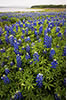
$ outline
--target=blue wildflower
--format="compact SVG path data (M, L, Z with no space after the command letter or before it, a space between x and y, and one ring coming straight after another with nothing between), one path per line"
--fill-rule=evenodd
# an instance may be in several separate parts
M44 36L46 36L47 32L47 30L44 31Z
M18 40L19 44L23 43L22 42L21 39Z
M35 22L32 24L35 26L38 24Z
M21 67L22 65L21 56L19 54L16 56L17 66L17 67Z
M14 41L14 47L15 51L17 49L19 49L18 44L15 39Z
M21 38L24 39L24 36L22 34Z
M60 98L59 94L55 94L55 100L60 100Z
M25 27L28 27L28 25L29 24L25 23Z
M52 64L51 68L56 68L58 63L57 62L54 58L53 62L51 62L51 66Z
M13 66L15 64L12 62L10 62L10 66Z
M23 97L21 92L20 91L16 91L16 93L14 97L15 100L23 100Z
M61 37L62 35L62 33L58 33L58 35L56 36Z
M55 51L52 47L50 51L49 59L53 59L54 53L55 55Z
M25 32L24 28L22 31L23 35Z
M28 28L26 28L26 35L28 35Z
M30 46L27 44L26 48L26 52L28 52L29 54L30 50Z
M63 56L66 56L66 46L63 51Z
M16 32L18 32L18 26L16 24Z
M22 50L25 50L25 48L26 47L22 46Z
M30 41L31 41L29 35L25 40L25 42Z
M23 24L19 24L19 25L22 29L23 25Z
M5 48L1 49L0 48L0 52L3 53L5 52Z
M50 33L51 32L51 28L47 28L47 32Z
M26 59L27 60L31 58L29 54L27 53L25 57Z
M9 41L12 47L14 44L14 36L12 35L9 36Z
M2 40L0 38L0 44L3 44Z
M34 62L32 61L28 62L30 63L30 65Z
M5 74L8 75L10 71L9 70L7 67L5 70Z
M7 33L5 36L5 40L7 44L9 43L9 39Z
M42 81L43 83L43 74L41 74L39 73L36 78L36 82L38 87L41 88L43 84Z
M47 48L51 48L52 41L52 37L50 35L50 37L47 35L45 35L44 42L44 46L45 44Z
M39 35L38 34L36 30L34 33L35 33L35 36Z
M35 62L35 65L39 60L39 56L37 52L36 51L33 55L33 58Z
M41 34L43 30L43 26L41 25L39 29L39 34Z
M56 29L56 33L60 31L60 28L58 26Z
M4 82L5 84L9 84L10 83L10 79L5 75L4 74L1 78Z

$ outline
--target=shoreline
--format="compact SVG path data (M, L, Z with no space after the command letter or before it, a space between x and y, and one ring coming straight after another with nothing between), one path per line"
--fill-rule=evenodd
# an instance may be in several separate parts
M25 13L23 12L63 12L67 10L64 8L33 8L35 9L31 8L25 8L27 9L23 8L0 8L0 13L5 13L10 12L14 13L13 12Z

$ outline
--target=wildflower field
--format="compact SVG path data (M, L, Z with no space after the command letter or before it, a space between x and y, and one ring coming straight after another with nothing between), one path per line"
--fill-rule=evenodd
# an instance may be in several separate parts
M66 13L64 12L30 12L26 13L0 13L0 100L66 100Z

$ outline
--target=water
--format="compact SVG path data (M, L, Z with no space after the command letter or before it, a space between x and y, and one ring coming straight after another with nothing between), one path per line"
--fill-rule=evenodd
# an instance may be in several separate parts
M44 9L31 9L27 8L29 9L25 8L0 8L0 12L16 12L16 11L29 12L34 11L34 12L38 11L42 11Z

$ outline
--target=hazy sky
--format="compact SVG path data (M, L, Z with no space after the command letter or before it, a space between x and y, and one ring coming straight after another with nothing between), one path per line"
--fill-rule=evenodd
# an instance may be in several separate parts
M66 0L0 0L0 6L25 6L29 7L33 5L39 5L52 4L57 4L55 5L62 4L66 4Z

